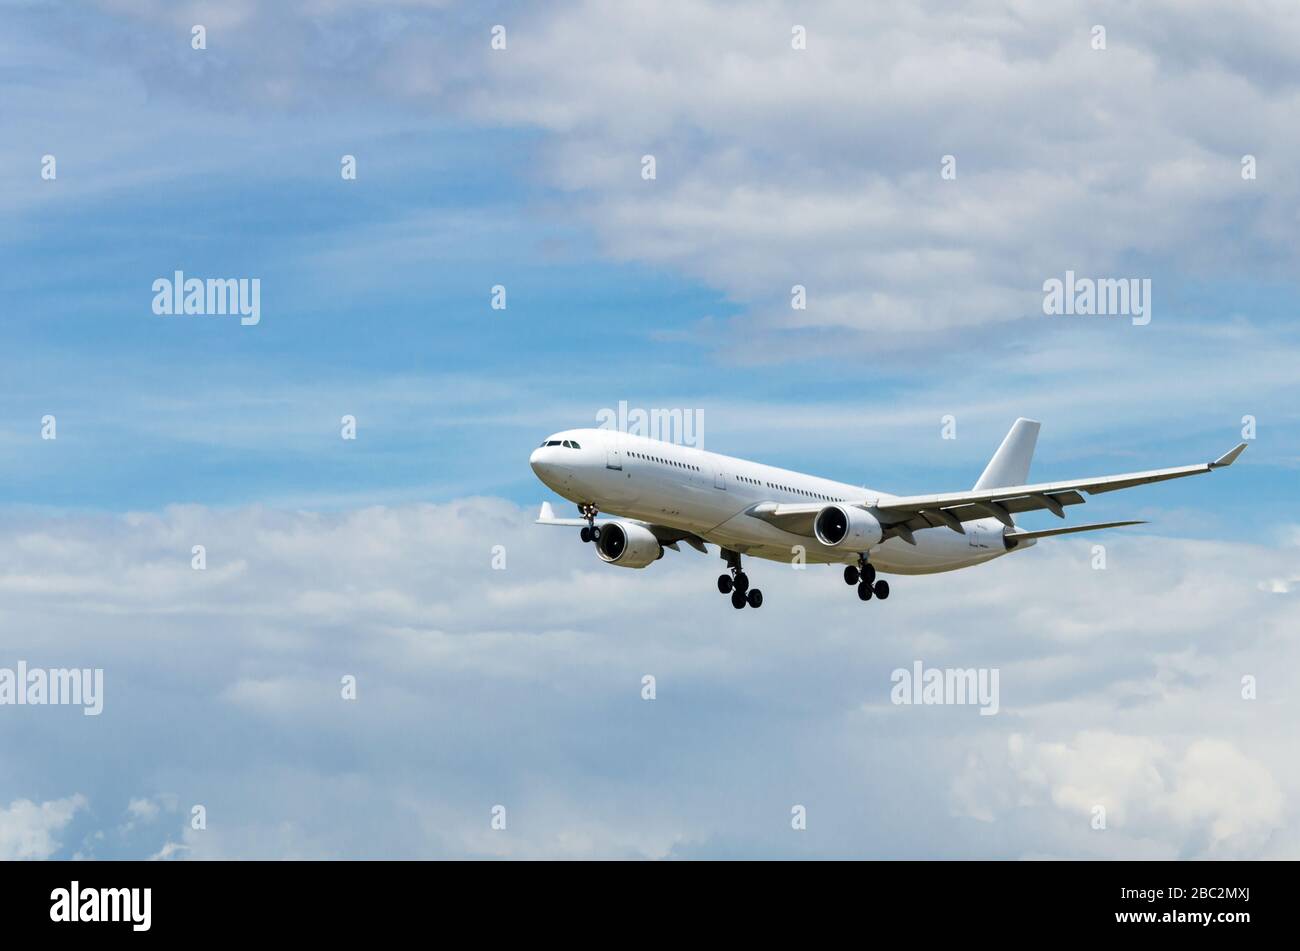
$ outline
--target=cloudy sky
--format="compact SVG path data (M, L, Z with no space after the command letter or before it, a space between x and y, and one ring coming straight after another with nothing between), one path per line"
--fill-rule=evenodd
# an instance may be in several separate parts
M0 44L0 372L0 667L103 667L105 710L0 705L0 857L1300 857L1300 684L1296 274L1300 272L1300 14L1284 3L704 3L179 2L119 0L74 4L4 0ZM889 602L861 605L832 569L753 564L765 608L737 613L712 587L720 562L686 549L638 573L602 566L572 534L531 524L545 493L525 464L538 440L618 405L702 410L706 447L898 493L967 488L1017 415L1044 421L1032 475L1049 480L1211 460L1255 430L1231 472L1096 498L1075 519L1148 518L1141 529L1055 541L953 576L895 578ZM154 315L152 282L174 273L261 279L261 323ZM890 673L914 663L1000 670L1000 710L892 705ZM1151 280L1151 319L1044 316L1043 282L1066 275ZM357 417L357 440L339 438L345 414ZM807 309L790 308L793 285L807 287Z

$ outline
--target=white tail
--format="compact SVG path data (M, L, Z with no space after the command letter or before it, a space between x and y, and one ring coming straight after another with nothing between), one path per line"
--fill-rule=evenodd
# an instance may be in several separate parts
M1021 417L1017 419L974 486L974 490L980 490L1028 484L1028 477L1032 455L1034 451L1040 426L1040 422Z

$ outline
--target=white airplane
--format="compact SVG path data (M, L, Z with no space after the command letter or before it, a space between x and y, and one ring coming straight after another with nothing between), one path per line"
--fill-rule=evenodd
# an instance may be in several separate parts
M1207 472L1231 465L1245 448L1244 442L1211 463L1117 475L1026 485L1040 424L1022 417L1016 421L971 491L900 496L608 429L579 429L555 433L532 452L529 463L541 482L577 505L581 519L556 518L550 503L542 503L538 524L580 527L583 542L594 542L600 560L619 567L644 568L683 542L707 554L706 543L718 545L729 569L716 582L736 609L762 606L762 592L751 585L740 564L743 554L775 561L844 564L844 578L863 600L888 598L890 585L876 573L921 574L948 571L979 564L1034 544L1039 538L1143 523L1121 520L1031 532L1015 527L1013 514L1045 509L1063 519L1065 506L1080 504L1090 495ZM599 512L614 513L618 518L597 520Z

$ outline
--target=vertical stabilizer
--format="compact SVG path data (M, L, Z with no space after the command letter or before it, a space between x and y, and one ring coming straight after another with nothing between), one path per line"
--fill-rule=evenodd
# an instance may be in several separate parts
M974 490L979 490L1028 484L1030 464L1041 423L1025 418L1019 418L1015 422L974 486Z

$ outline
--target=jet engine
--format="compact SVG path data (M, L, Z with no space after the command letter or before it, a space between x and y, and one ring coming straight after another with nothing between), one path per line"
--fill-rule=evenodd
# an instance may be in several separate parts
M875 517L857 506L828 505L818 512L814 522L814 534L818 541L825 546L852 552L865 552L881 541L883 536L883 528Z
M601 560L612 565L631 568L644 568L663 556L663 549L654 534L644 526L632 523L613 521L600 524L600 537L595 547Z

